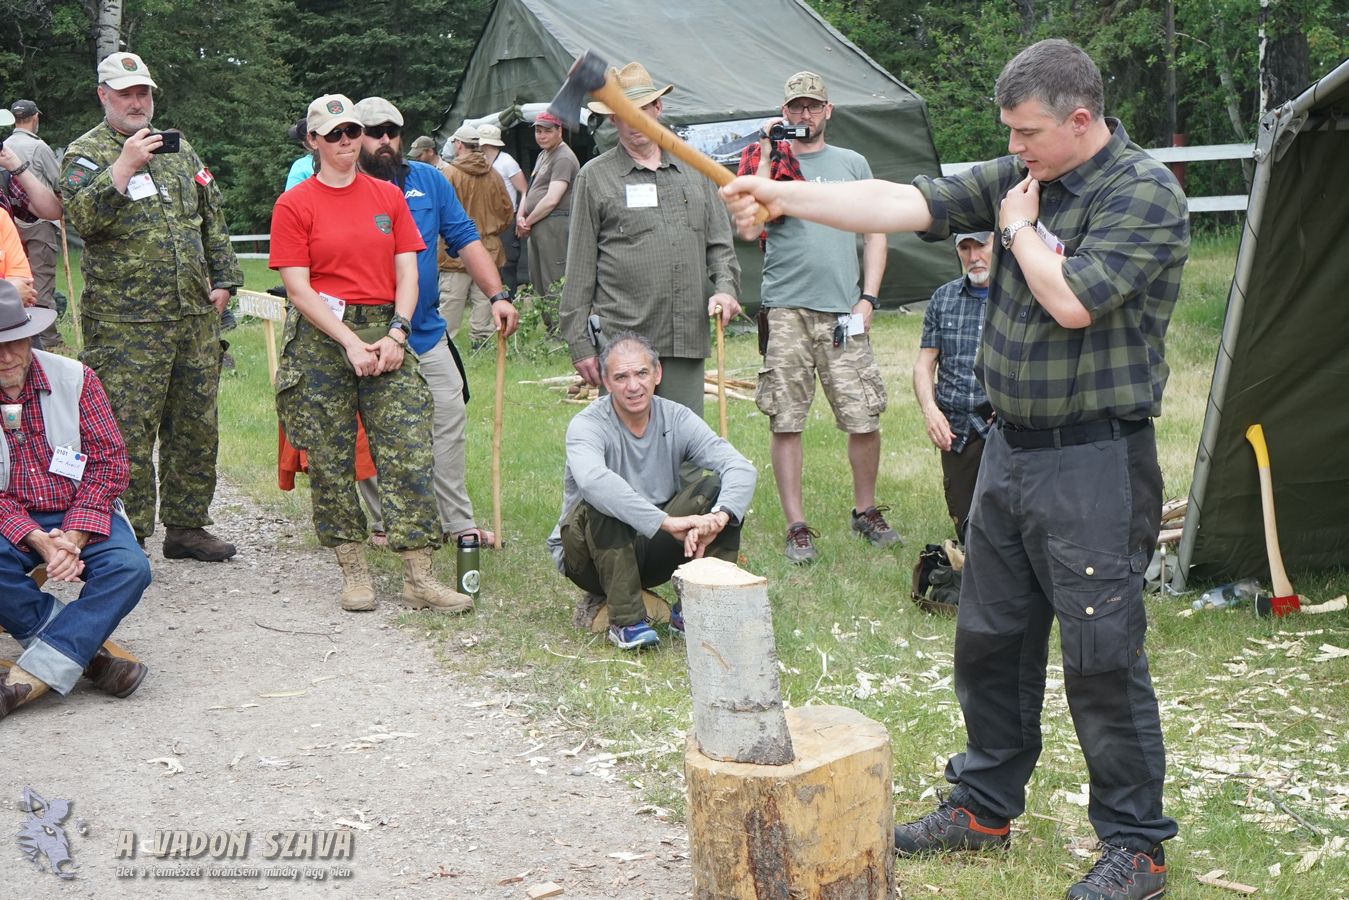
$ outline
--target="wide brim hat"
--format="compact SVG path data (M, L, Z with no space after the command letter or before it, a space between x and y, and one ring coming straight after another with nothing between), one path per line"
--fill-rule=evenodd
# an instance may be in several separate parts
M675 88L671 83L657 88L646 68L634 60L620 69L610 67L609 72L614 74L619 87L627 98L636 106L640 108L670 93ZM601 115L613 115L613 110L600 101L591 101L587 105L590 110Z
M52 325L57 317L57 311L40 307L24 307L17 287L8 281L0 279L0 343L8 342L36 336Z
M479 135L479 143L485 145L490 145L498 147L504 147L504 142L501 138L501 129L494 125L486 124L482 124L477 127Z
M339 125L350 123L363 126L364 125L352 102L348 97L338 94L331 94L318 97L309 105L306 118L306 126L308 131L322 136L327 134Z
M120 90L137 85L147 85L152 88L158 88L143 60L137 54L126 52L118 52L107 55L99 64L97 68L98 83L107 85L111 89Z

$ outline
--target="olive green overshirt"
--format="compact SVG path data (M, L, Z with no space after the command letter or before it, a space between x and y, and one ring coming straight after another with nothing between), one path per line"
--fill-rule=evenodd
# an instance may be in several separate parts
M187 141L182 139L180 153L155 154L137 174L149 172L156 193L136 201L113 187L110 167L120 154L126 138L103 122L70 143L62 160L59 186L67 219L84 240L82 315L92 319L123 322L173 321L188 315L215 313L208 296L212 289L242 286L242 272L230 242L217 184Z

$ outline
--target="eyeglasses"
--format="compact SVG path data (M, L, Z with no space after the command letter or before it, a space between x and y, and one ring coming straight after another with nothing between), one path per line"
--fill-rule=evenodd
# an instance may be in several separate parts
M350 139L354 140L360 137L364 131L361 125L354 123L348 123L342 127L335 128L322 136L325 141L329 143L337 143L343 135Z
M798 115L804 112L808 112L812 114L820 114L825 108L827 104L822 101L795 101L786 105L787 110Z
M392 123L366 127L364 130L365 135L369 136L377 140L386 136L391 139L399 137L401 132L401 126Z

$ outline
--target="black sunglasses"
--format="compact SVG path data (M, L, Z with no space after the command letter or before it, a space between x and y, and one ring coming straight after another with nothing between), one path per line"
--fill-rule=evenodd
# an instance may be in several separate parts
M401 130L401 126L394 124L383 124L385 125L369 126L364 129L364 134L377 140L386 136L391 139L399 137Z
M354 123L348 123L344 126L335 128L322 136L325 141L329 143L337 143L344 135L348 138L354 140L360 137L364 130L361 125Z

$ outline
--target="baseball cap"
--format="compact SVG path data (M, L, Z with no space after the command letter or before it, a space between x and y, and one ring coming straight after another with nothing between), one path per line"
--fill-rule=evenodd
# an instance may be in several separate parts
M559 128L563 128L563 123L558 117L547 111L537 114L533 123L535 127Z
M958 248L960 243L967 239L972 239L981 244L987 243L992 235L992 231L982 231L970 233L959 233L955 235L955 243Z
M412 143L409 150L409 155L414 156L426 150L436 150L436 144L434 138L426 135L423 135L416 138Z
M475 127L465 124L455 131L451 137L452 140L467 144L477 144L481 142L481 136L479 132Z
M356 112L355 105L346 96L338 94L331 94L318 97L309 105L306 120L307 131L321 135L327 134L339 125L346 123L364 125L360 117Z
M404 125L404 120L398 109L389 101L382 97L372 96L363 99L356 104L356 110L360 123L364 126L375 126L387 122L400 126Z
M793 100L804 97L828 102L828 91L821 76L815 73L807 71L802 71L791 76L786 82L784 88L784 103L789 103Z
M11 104L9 110L15 119L25 119L41 113L35 102L31 100L21 99Z
M120 90L137 85L147 85L152 88L158 87L144 62L137 54L126 52L118 52L107 55L99 64L97 68L98 83L105 84L111 89Z
M497 125L483 124L476 127L480 138L480 144L504 147L504 143L501 139L501 130Z

